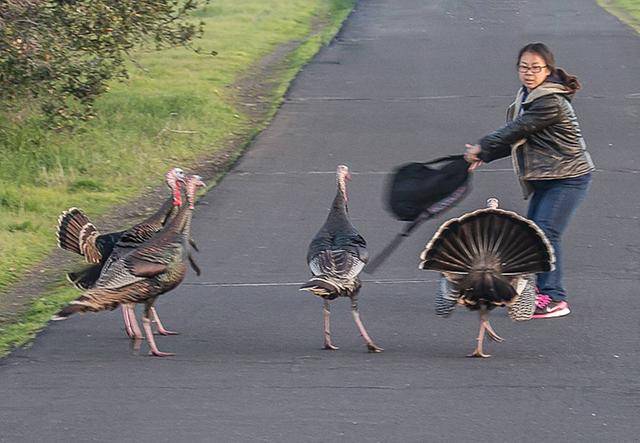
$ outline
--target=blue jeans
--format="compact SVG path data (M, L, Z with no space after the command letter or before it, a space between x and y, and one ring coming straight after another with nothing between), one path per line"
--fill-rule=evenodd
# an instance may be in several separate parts
M591 180L591 173L573 178L549 180L533 180L528 182L535 191L529 205L527 217L535 222L545 233L554 248L556 261L554 271L537 274L537 285L540 292L549 296L555 301L563 301L567 296L562 284L562 275L563 271L562 260L561 237L576 209L586 196Z

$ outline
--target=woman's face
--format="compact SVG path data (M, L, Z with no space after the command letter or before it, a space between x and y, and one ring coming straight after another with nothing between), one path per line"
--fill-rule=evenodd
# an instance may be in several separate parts
M518 66L518 72L521 83L530 91L542 84L550 73L550 71L546 65L545 60L538 54L530 52L524 52L521 57Z

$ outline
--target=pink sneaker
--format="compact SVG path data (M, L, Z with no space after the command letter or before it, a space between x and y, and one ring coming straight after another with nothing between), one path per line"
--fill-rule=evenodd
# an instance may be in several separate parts
M562 317L568 315L570 311L568 303L564 301L554 301L548 295L540 294L536 298L536 308L534 313L532 316L533 319L550 318Z

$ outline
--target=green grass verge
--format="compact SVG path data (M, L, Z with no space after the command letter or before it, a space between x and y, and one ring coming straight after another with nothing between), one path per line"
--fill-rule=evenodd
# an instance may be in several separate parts
M6 354L13 349L26 343L34 337L50 319L52 314L56 312L69 301L78 296L78 291L65 285L64 288L61 284L51 288L51 293L33 301L28 311L17 321L0 328L0 357Z
M634 29L636 32L640 33L640 0L598 0L598 4L606 10Z
M54 230L58 214L70 206L79 206L96 218L114 205L132 199L148 186L159 186L163 171L174 165L185 165L222 148L230 137L240 135L248 141L259 131L237 103L236 92L232 86L254 65L280 45L289 41L303 42L287 58L287 69L280 71L271 98L271 116L276 110L290 82L299 70L335 33L354 5L355 0L217 0L194 14L206 23L204 38L195 43L206 53L215 49L217 56L199 55L185 49L174 49L161 52L140 52L135 59L145 70L133 69L127 83L114 83L109 93L97 101L97 118L79 126L70 134L45 130L26 104L22 113L0 114L0 296L21 274L47 255L55 246ZM61 284L33 304L19 322L0 329L0 354L15 346L23 344L42 327L53 312L79 294ZM312 33L312 25L319 21L325 23L319 33Z

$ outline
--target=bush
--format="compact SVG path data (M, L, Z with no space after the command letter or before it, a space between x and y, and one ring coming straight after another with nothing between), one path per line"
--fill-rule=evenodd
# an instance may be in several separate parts
M0 4L0 102L6 110L34 101L53 126L71 125L74 120L92 118L92 105L96 97L107 90L110 79L127 77L126 61L132 49L148 44L158 50L168 47L189 46L202 32L202 22L197 24L187 21L187 14L206 0L4 0Z

